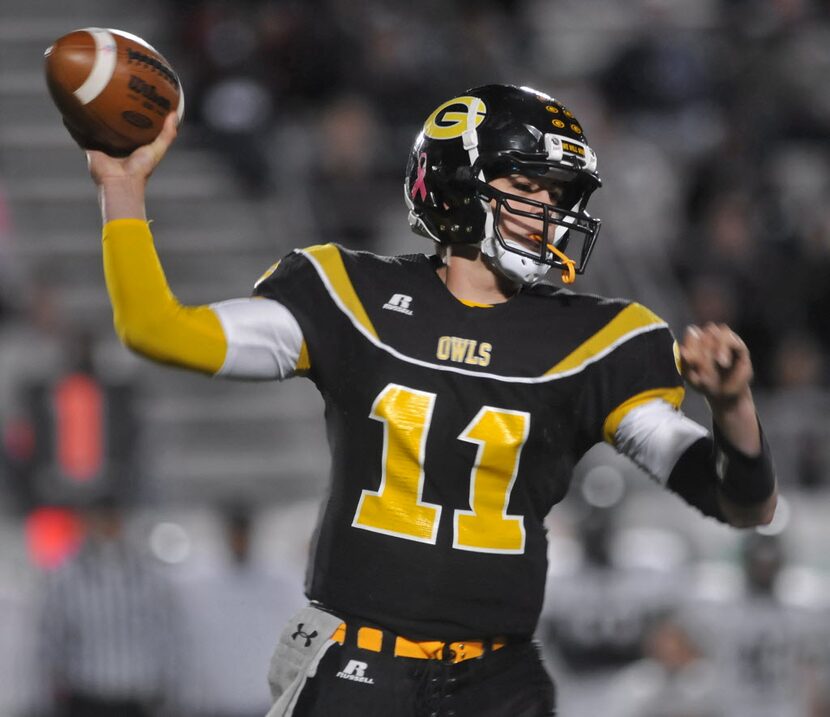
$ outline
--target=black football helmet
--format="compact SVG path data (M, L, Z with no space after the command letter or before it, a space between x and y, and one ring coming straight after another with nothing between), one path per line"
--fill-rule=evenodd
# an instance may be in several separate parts
M553 267L562 269L565 282L573 281L574 275L583 273L602 223L588 214L585 207L593 191L601 185L595 152L588 146L580 123L564 105L545 94L528 88L503 85L489 85L475 88L438 106L426 121L411 150L406 171L405 198L410 211L410 225L414 231L444 245L481 243L482 254L513 282L533 285ZM561 194L554 205L499 190L487 183L494 179L516 175L556 184ZM504 237L499 228L502 211L540 224L528 237L534 241L520 243ZM582 238L578 261L570 259L565 253L575 234Z

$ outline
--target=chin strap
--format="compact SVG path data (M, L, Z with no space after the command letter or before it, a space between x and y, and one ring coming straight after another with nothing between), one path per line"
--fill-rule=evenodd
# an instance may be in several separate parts
M566 284L571 284L575 282L576 273L574 260L571 259L563 252L550 243L547 243L547 247L565 266L562 270L562 281ZM535 241L541 242L541 236L537 234L533 234L529 237Z

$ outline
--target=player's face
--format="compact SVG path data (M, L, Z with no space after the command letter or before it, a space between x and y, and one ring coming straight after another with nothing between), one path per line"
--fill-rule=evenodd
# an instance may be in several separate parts
M501 211L499 228L504 240L512 240L531 251L538 252L543 230L542 208L536 205L515 200L509 200L509 207L515 211L527 213L540 217L536 219L531 216L520 216L509 211ZM557 205L563 194L563 186L561 182L542 178L533 178L520 175L512 175L491 180L490 185L503 192L516 196L551 205ZM555 226L549 223L547 242L552 242Z

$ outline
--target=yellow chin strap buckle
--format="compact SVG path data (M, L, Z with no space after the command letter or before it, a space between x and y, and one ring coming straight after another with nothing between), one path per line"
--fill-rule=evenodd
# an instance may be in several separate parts
M547 247L565 266L562 270L562 279L563 283L568 284L574 283L576 274L575 267L575 262L553 245L548 242ZM541 242L541 236L537 234L533 234L529 236L533 241Z

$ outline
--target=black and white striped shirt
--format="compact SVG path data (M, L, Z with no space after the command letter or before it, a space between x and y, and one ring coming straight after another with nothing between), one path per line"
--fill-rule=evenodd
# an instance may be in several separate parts
M102 699L125 700L166 700L171 699L179 665L181 623L172 586L150 561L124 541L91 539L73 560L45 577L40 630L40 659L55 692L80 693Z

